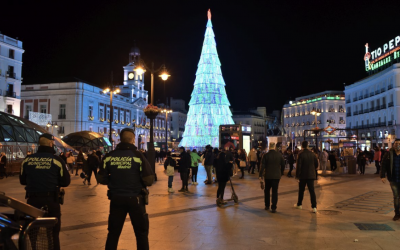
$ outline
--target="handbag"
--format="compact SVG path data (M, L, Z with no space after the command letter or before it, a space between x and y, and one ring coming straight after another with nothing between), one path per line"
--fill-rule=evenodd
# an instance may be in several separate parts
M166 171L166 175L169 176L174 176L175 170L173 166L168 165Z
M86 178L86 174L83 172L81 172L80 175L81 178L84 179Z
M246 167L246 161L244 161L240 160L240 167Z

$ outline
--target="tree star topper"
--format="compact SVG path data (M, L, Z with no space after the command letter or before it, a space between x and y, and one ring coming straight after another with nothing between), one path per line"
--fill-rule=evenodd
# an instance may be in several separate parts
M210 8L207 13L208 19L211 20L211 13Z

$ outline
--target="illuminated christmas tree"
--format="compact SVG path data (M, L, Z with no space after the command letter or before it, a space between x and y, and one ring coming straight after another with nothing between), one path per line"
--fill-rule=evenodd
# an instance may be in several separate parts
M208 10L208 20L200 59L198 65L194 87L189 104L189 110L182 141L179 146L187 147L204 147L209 144L214 147L219 147L219 125L234 124L229 106L230 106L225 89L225 83L221 71L221 65L216 48L215 36L212 27L210 10Z

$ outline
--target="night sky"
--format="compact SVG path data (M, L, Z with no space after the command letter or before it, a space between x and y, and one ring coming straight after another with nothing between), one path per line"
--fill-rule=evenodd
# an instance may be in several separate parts
M213 25L229 101L236 111L258 106L266 106L268 113L281 108L289 99L327 90L343 90L343 83L350 84L367 76L364 67L365 44L369 43L372 51L400 34L399 19L400 10L398 1L249 1L141 1L62 1L55 1L44 3L13 1L3 3L0 18L0 32L23 41L25 52L23 56L23 72L24 84L48 82L54 79L72 76L101 87L106 86L113 70L115 84L123 84L123 66L128 64L128 54L135 40L144 60L149 66L153 60L157 68L164 62L172 76L166 83L168 96L189 101L192 90L205 32L207 19L206 10L211 7ZM158 78L155 83L155 100L164 98L163 82ZM149 90L150 76L146 73L146 89Z

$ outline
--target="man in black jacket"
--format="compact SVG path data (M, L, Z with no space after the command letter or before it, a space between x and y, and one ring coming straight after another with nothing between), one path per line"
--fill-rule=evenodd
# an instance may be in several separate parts
M88 168L86 173L87 175L86 180L87 178L88 184L89 185L91 185L91 181L92 171L94 174L95 179L96 177L97 171L100 164L100 161L94 150L93 152L89 154L87 160L87 164Z
M265 187L264 191L265 197L265 210L270 210L270 192L272 187L272 199L271 212L275 213L276 212L278 197L278 188L281 177L281 169L285 167L285 162L283 157L280 153L276 151L276 143L269 143L269 152L262 156L261 163L261 169L259 173L259 178L262 182L264 175L265 181ZM265 169L265 175L263 173Z
M6 171L7 159L5 152L1 152L0 155L0 179L3 179L5 175L7 177Z
M149 233L149 221L145 206L147 201L147 191L146 186L151 186L154 180L154 174L148 162L143 155L139 152L134 144L135 140L135 133L133 129L125 128L120 133L121 142L117 145L116 149L105 155L101 166L100 173L104 177L100 184L108 184L108 197L110 200L110 211L108 223L108 233L105 250L116 250L119 238L128 212L135 233L137 244L137 249L149 249L148 235Z
M317 213L317 205L315 192L314 187L314 182L316 179L316 170L318 167L318 160L314 153L308 150L308 142L303 140L302 145L302 152L299 153L297 162L296 171L296 178L299 179L299 185L298 202L294 206L298 209L302 209L302 204L305 188L306 184L307 185L310 195L312 208L312 212Z
M67 187L70 183L70 175L66 167L66 163L58 156L54 155L55 151L53 147L55 145L54 138L51 134L41 134L39 138L39 147L37 153L27 156L21 165L20 180L21 185L26 185L26 197L28 198L27 203L37 208L47 207L48 210L47 217L55 217L59 220L53 229L53 241L54 245L52 248L49 244L49 249L59 250L60 248L59 234L61 225L61 212L59 200L59 195L60 187ZM37 240L33 237L32 242Z
M206 171L207 175L207 179L205 182L205 184L212 184L212 170L214 162L214 155L212 151L212 147L209 145L206 146L206 151L204 157L204 164Z
M394 222L400 219L400 198L399 194L400 188L400 139L396 139L393 146L389 151L389 152L385 154L382 161L381 176L382 182L385 183L386 181L386 175L390 185L393 193L394 199L395 216L393 218Z
M191 163L191 159L190 155L186 152L184 147L180 147L179 149L181 154L180 153L179 168L180 175L182 182L182 188L177 192L188 192L188 171L190 171Z

